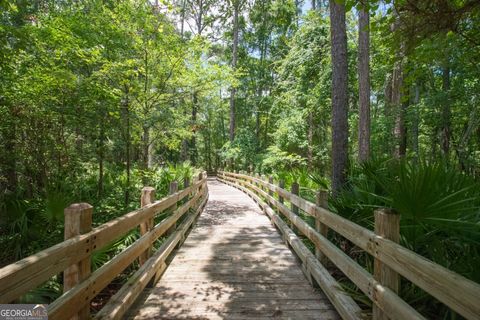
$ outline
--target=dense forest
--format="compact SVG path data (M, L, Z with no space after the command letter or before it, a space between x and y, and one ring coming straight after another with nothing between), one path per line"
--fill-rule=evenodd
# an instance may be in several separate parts
M313 197L313 190L329 189L331 210L371 228L374 207L392 207L402 214L402 244L434 261L480 283L480 2L473 0L329 0L118 0L0 0L0 249L1 266L63 240L63 209L73 202L85 201L94 205L97 224L138 206L141 186L153 185L160 195L168 193L168 181L189 179L197 170L239 170L275 176L286 180L286 187L297 180L305 197ZM425 313L455 318L411 285L401 295Z

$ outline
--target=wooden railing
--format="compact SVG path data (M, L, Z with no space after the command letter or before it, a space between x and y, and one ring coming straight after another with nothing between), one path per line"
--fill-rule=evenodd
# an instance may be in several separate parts
M373 303L373 319L424 319L424 317L398 296L400 275L407 279L467 319L480 319L480 285L433 262L417 254L398 244L399 216L392 211L382 210L375 212L375 232L360 226L326 209L320 193L316 204L310 202L273 184L271 178L268 182L263 179L244 174L227 172L217 172L218 179L243 191L255 200L278 228L283 235L286 242L291 246L303 263L302 268L308 277L315 279L337 310L343 319L361 319L360 308L340 287L321 262L328 259L352 281ZM374 257L374 275L371 274L330 241L327 236L327 229L331 229ZM317 255L312 254L278 213L281 213L292 226L315 244ZM316 219L315 227L311 226L293 212L299 209ZM284 205L284 199L291 203L292 209Z
M121 319L127 310L150 281L156 281L166 267L166 259L170 254L184 239L186 233L206 203L208 196L206 181L206 173L201 173L190 186L186 185L183 190L177 192L176 183L171 185L170 195L158 201L154 200L154 189L147 187L142 190L141 208L91 229L93 207L85 203L72 205L65 210L65 241L0 269L0 303L10 303L63 271L64 277L64 294L48 306L49 319L90 319L90 303L94 297L125 269L138 259L141 266L96 315L94 319ZM98 269L91 273L90 262L92 253L99 250L140 225L141 237ZM152 252L153 244L161 235L169 235L156 252ZM154 216L167 210L172 212L163 220L154 226ZM182 222L176 227L177 222L184 216Z

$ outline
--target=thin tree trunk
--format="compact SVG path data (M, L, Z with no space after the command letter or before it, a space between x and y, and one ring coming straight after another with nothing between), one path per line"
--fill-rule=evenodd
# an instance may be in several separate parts
M143 169L148 169L149 167L148 162L149 156L150 136L150 132L149 128L145 125L142 129L143 129L142 139L141 158L141 164ZM146 182L145 180L144 183Z
M392 105L395 111L395 116L394 135L395 139L394 152L394 156L397 158L403 157L405 155L402 151L401 145L403 138L405 123L404 125L405 118L401 101L401 94L403 82L403 62L400 60L395 63L394 70L392 78Z
M313 169L313 146L314 126L314 120L313 111L308 112L308 128L307 137L308 141L307 152L307 158L308 164L307 164L309 169Z
M384 109L384 113L385 117L387 117L391 114L392 100L392 92L393 78L393 74L389 73L385 81L384 96L385 105Z
M226 128L225 124L224 113L222 112L220 112L220 124L222 135L222 146L226 141L227 139L226 134ZM219 96L222 96L222 91L220 90Z
M348 158L348 72L347 49L347 40L345 18L345 6L336 2L335 0L330 0L331 43L332 69L332 192L335 197L343 187L346 181Z
M98 180L98 187L97 194L100 198L103 194L104 188L104 165L105 147L104 149L105 141L105 116L103 116L99 124L100 128L99 129L99 135L98 156L99 165Z
M260 116L259 107L257 103L257 110L255 116L255 128L256 138L258 143L258 147L260 147Z
M397 55L397 59L395 63L392 78L392 105L395 111L395 123L393 132L394 134L395 142L393 154L395 158L401 158L405 156L406 152L406 138L405 115L406 108L408 104L409 99L403 99L404 101L402 104L402 95L405 94L404 85L404 72L405 46L405 42L401 41ZM395 32L400 26L400 20L398 12L394 9L395 20L391 27L392 32Z
M193 98L192 113L191 117L192 125L192 129L191 146L190 144L191 150L191 159L192 165L196 165L197 159L196 135L196 125L198 106L198 93L195 91L193 94Z
M182 0L182 4L181 19L181 38L184 39L184 29L185 19L186 1L188 0Z
M408 88L404 88L404 93L406 96L401 104L399 120L399 128L400 132L399 136L398 153L399 157L403 157L406 155L407 143L407 134L406 119L405 121L407 109L409 105L410 100L409 96L409 92Z
M420 92L420 88L418 83L416 83L414 87L414 101L413 99L414 114L412 126L412 148L415 155L415 158L418 159L419 157L419 106Z
M359 46L358 68L359 88L359 119L358 158L360 162L366 161L370 156L370 77L369 73L370 69L369 62L370 57L369 48L370 37L369 34L369 13L367 8L359 9L359 40L358 38Z
M125 153L126 159L126 172L127 180L126 178L125 197L125 207L127 207L129 203L130 197L130 191L131 157L131 135L130 121L129 98L129 91L128 87L125 87L125 100L123 104L126 126L126 133L125 137L126 141Z
M153 168L154 162L154 140L150 139L150 142L148 146L148 162L147 160L148 169L149 169Z
M233 41L232 64L232 68L234 71L236 70L238 50L238 37L239 29L238 20L239 12L240 0L236 0L234 3L233 31ZM233 142L235 137L235 96L236 90L233 86L231 89L230 102L230 142Z
M447 97L443 100L442 117L441 140L441 147L444 157L448 160L450 148L450 144L451 130L450 126L451 120L451 115L450 104L448 95L450 88L450 69L448 65L442 69L442 90Z
M9 116L11 120L6 129L4 149L9 151L3 153L5 157L6 169L5 167L7 184L6 185L8 190L14 193L17 191L17 158L16 145L17 125L15 120L18 114L15 107L9 107L10 114Z
M189 157L188 154L188 140L186 137L182 139L182 144L180 154L180 158L182 162L183 162L187 161ZM183 115L186 120L188 116L188 114L187 109L186 108L183 112Z

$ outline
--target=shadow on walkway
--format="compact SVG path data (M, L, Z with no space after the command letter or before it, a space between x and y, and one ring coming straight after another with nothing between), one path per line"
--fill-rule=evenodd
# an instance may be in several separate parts
M269 220L249 197L240 191L210 178L208 183L210 195L208 203L194 228L157 285L145 293L143 298L132 312L132 318L137 319L284 319L339 319L338 315L323 293L316 291L310 287L301 270L296 258L283 242L280 236Z

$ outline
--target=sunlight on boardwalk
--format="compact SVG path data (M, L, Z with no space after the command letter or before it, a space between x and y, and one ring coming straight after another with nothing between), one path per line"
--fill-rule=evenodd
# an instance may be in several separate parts
M269 220L249 197L240 191L212 179L208 183L210 195L208 203L194 228L161 279L154 288L145 291L130 313L131 319L327 319L339 319L337 313L324 295L311 288L304 276L296 259L282 241L280 236Z

